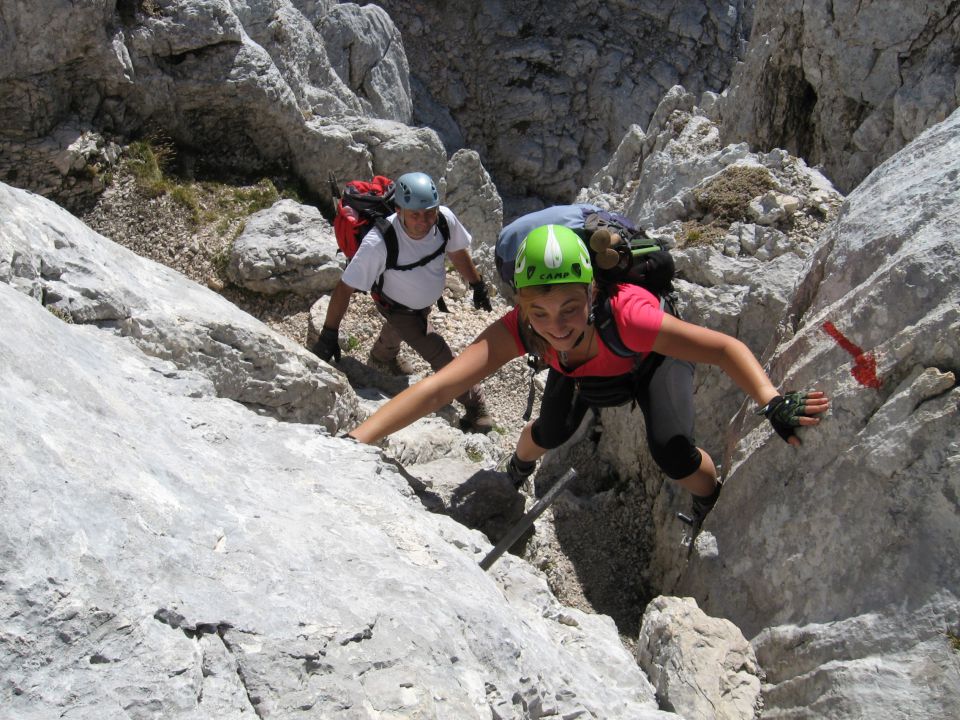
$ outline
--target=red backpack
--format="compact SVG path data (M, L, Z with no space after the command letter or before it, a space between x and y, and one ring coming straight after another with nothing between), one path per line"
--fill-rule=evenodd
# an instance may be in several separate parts
M383 219L394 213L393 201L394 184L389 178L377 175L370 181L355 180L347 182L342 192L334 178L330 179L332 193L337 202L334 228L338 247L348 259L352 258L361 244L363 238L379 219Z

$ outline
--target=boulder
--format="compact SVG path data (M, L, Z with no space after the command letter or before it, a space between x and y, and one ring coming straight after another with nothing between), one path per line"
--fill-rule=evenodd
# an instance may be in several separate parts
M762 673L752 647L735 625L727 620L709 617L699 609L694 599L659 596L650 602L645 611L639 637L637 652L639 663L649 676L656 689L661 706L689 718L714 718L718 720L752 720L758 716L762 707L761 692Z
M231 247L227 273L231 281L249 290L266 294L289 292L310 296L330 292L339 280L346 262L344 256L339 253L332 227L315 207L284 198L270 207L253 214L247 219L243 230Z

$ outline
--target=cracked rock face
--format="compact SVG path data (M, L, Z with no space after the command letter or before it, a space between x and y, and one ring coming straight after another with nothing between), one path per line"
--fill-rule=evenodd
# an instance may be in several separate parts
M378 3L386 8L402 31L414 81L415 117L437 129L449 147L477 147L505 197L536 195L555 202L567 202L604 162L632 123L647 123L664 93L678 83L696 94L725 87L749 29L750 2L713 3L700 1L607 3L594 0L562 0L549 6L467 2L417 3L406 0L390 0Z
M819 387L833 397L830 415L816 431L804 433L800 451L785 448L752 414L740 414L735 430L739 439L729 459L725 491L705 526L715 537L719 553L690 563L677 589L699 598L704 611L731 619L750 637L758 634L758 660L771 663L769 703L802 718L833 716L850 705L876 708L877 717L945 716L960 702L955 681L957 654L948 641L960 623L960 563L955 549L960 541L960 422L960 390L957 385L960 353L960 193L960 112L955 112L880 166L848 197L837 221L829 228L797 288L769 368L780 387ZM876 697L866 676L884 676L883 702Z
M52 215L50 203L37 196L5 186L0 189L0 204L5 222L0 240L0 279L34 298L71 323L96 327L131 340L146 354L169 364L171 370L204 379L205 388L200 393L232 399L254 410L280 419L320 423L332 432L356 415L356 399L341 376L288 338L272 331L221 297L184 279L179 273L138 256L89 229L69 214Z
M50 0L38 3L11 0L4 5L4 28L0 48L10 61L0 72L0 150L0 179L78 204L103 189L101 177L113 154L111 142L88 138L91 131L113 137L158 137L176 142L189 164L198 159L214 168L264 174L271 166L288 168L323 201L330 202L329 172L343 179L381 174L397 176L411 163L440 175L448 156L434 131L410 127L411 101L407 62L397 29L383 10L346 4L257 0L234 5L228 2L94 2L92 7ZM64 161L74 158L84 161L81 168L64 167Z

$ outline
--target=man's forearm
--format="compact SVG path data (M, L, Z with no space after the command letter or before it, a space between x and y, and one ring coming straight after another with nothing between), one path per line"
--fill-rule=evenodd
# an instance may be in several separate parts
M481 280L481 276L472 259L472 258L466 250L461 250L448 254L454 266L467 283L471 285Z
M348 308L351 296L355 289L340 280L331 295L323 325L325 327L333 330L337 330Z

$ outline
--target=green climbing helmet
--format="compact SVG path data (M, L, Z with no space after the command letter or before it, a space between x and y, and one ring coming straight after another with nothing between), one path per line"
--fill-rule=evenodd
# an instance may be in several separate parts
M517 251L514 270L514 283L517 289L530 286L569 283L590 284L593 280L593 270L588 249L581 239L572 229L559 225L544 225L534 229L525 237Z

